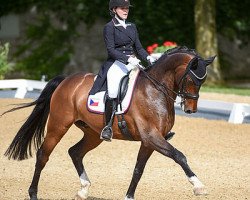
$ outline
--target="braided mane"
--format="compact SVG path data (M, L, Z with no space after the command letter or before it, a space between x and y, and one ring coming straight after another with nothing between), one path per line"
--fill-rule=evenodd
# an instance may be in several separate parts
M157 61L157 63L163 61L167 56L177 53L186 53L192 55L196 57L201 58L201 56L193 49L191 49L185 46L177 46L177 47L170 49L169 49L163 53L163 54Z

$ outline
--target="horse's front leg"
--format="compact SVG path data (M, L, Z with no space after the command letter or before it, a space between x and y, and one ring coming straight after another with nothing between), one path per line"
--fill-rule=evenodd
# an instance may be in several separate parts
M152 148L145 147L143 143L141 143L140 149L138 154L137 159L136 165L134 170L132 179L128 190L126 195L125 200L133 200L134 198L134 194L139 181L142 175L146 164L149 158L154 150L150 149Z
M153 135L149 134L151 135L148 142L149 142L150 146L152 146L155 150L164 155L172 159L181 166L187 176L190 183L194 186L193 189L195 195L203 195L207 194L207 192L204 185L203 184L197 177L190 168L187 162L187 160L183 153L178 150L175 148L162 137L158 135L152 134Z

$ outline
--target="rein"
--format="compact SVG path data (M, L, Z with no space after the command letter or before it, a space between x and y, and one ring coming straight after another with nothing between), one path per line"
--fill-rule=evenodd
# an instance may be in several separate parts
M143 71L143 73L148 80L150 80L154 85L157 89L161 91L167 96L174 102L176 102L176 100L172 97L169 95L168 91L170 91L177 95L178 96L180 96L179 91L178 93L171 89L170 89L164 84L160 82L153 77L148 74L143 68L141 65L139 68L142 73Z
M176 103L176 100L172 97L170 95L168 91L170 91L181 98L183 100L179 103L181 104L187 99L189 99L198 100L199 96L199 94L191 94L187 92L186 93L184 87L185 89L187 82L187 76L190 72L196 76L194 77L197 77L195 73L190 69L190 65L191 65L193 60L190 61L188 65L185 72L180 80L178 85L179 91L177 92L169 88L163 83L159 82L158 80L151 76L145 71L143 66L139 64L138 66L141 72L143 72L144 76L154 84L154 85L157 89L165 94L165 96L169 97L172 101ZM201 80L205 78L207 74L205 74L204 77L198 77ZM182 86L180 90L180 85L182 82Z

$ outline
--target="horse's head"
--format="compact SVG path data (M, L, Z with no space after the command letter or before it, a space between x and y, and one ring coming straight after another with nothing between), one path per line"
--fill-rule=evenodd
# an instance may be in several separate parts
M149 73L144 72L144 74L156 87L156 88L162 92L172 100L175 101L176 96L179 96L181 99L181 106L184 112L189 114L197 112L197 104L199 97L199 92L201 85L205 82L207 75L207 66L211 64L216 56L204 59L196 53L194 49L189 49L186 47L181 46L169 50L164 53L152 67L148 71Z
M200 57L196 56L191 59L187 65L178 67L176 70L175 81L176 79L176 84L178 88L178 94L181 98L181 105L182 109L184 112L189 114L194 113L197 111L197 104L199 96L199 92L201 85L205 82L207 75L207 66L211 64L216 56L205 59L204 59Z

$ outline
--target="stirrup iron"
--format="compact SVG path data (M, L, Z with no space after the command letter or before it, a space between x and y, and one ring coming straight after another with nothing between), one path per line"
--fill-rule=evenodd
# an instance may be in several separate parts
M103 129L100 135L100 139L110 142L111 142L113 135L112 127L108 125L106 125ZM111 133L106 133L105 135L105 131L109 131Z

